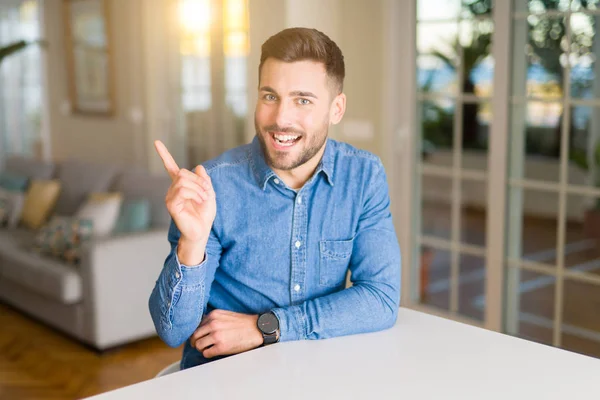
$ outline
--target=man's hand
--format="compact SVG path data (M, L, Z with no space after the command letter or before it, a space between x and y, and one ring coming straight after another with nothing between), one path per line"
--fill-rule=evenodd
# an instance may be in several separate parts
M263 337L257 326L258 315L250 315L221 310L215 310L204 317L200 325L193 334L190 340L191 345L199 351L203 353L204 357L209 358L221 355L229 355L241 353L258 347L263 344Z
M181 262L187 265L196 265L202 262L206 245L216 214L216 199L211 180L204 167L198 166L194 172L179 167L162 142L156 140L155 145L156 149L163 162L164 166L172 181L165 198L166 206L181 234L178 250L178 255Z

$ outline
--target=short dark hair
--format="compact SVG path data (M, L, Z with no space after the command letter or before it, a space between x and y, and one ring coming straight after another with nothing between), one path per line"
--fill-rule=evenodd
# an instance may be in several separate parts
M319 62L324 64L328 77L332 80L339 95L343 90L343 82L345 75L345 67L343 54L337 44L333 41L325 34L315 29L305 28L288 28L272 36L263 43L261 50L261 56L259 68L259 80L263 64L267 59L271 57L284 62L291 62L309 60Z

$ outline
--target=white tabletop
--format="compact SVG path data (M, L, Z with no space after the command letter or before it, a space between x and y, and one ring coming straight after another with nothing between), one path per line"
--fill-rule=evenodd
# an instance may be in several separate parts
M561 399L600 399L600 360L406 309L401 307L396 325L391 329L381 332L316 341L304 341L281 343L252 351L96 396L97 400L144 399L283 399Z

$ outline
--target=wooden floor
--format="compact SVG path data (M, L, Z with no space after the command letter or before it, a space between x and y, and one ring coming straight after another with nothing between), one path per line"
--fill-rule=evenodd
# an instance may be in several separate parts
M181 358L181 349L169 348L157 338L145 340L100 354L81 345L72 339L38 322L23 315L16 310L0 303L0 399L14 400L29 399L79 399L108 391L153 378L162 368Z

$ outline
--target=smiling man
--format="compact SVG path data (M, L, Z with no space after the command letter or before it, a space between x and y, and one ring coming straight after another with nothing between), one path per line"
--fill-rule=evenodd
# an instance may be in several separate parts
M180 367L186 368L281 341L317 339L382 330L395 325L400 296L400 251L391 218L386 174L379 159L374 155L328 138L328 126L341 122L347 102L343 90L345 71L343 56L338 46L325 35L315 29L293 28L279 32L263 44L259 72L258 99L255 112L256 137L250 144L231 150L191 171L180 168L161 142L156 142L156 148L173 182L166 195L166 205L172 218L168 239L172 247L149 300L150 312L159 336L169 345L175 347L185 343ZM344 287L348 270L351 274L352 287Z

